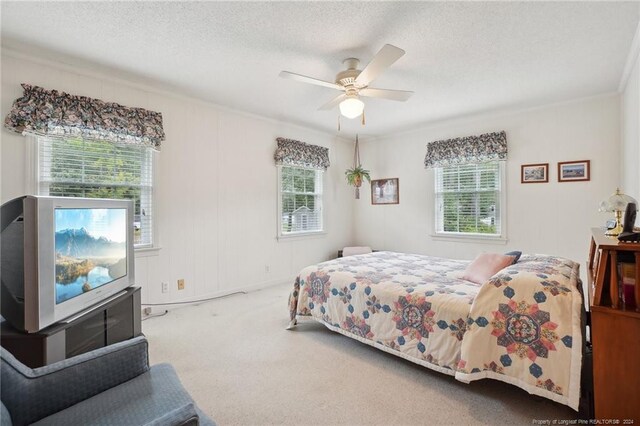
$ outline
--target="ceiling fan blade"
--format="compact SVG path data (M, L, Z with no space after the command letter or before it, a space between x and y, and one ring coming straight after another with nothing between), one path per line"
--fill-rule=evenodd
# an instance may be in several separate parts
M286 71L281 71L279 75L280 77L295 80L300 82L312 84L322 86L339 90L343 90L343 87L337 84L321 80L306 76Z
M359 95L367 97L371 97L397 101L406 101L411 97L414 92L410 91L406 91L385 89L368 88L364 88L359 91Z
M397 47L387 44L385 44L358 76L355 81L358 85L367 85L376 78L384 71L406 53L405 51Z
M333 108L337 105L343 100L347 98L347 94L342 94L337 96L325 104L320 107L319 110L329 110Z

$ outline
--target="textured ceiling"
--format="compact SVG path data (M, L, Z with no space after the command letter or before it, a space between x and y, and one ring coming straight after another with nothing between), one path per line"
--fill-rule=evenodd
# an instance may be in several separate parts
M640 16L638 2L197 2L1 2L2 43L6 46L26 46L53 51L83 63L92 62L110 71L114 69L220 105L335 133L338 112L316 110L338 93L333 90L278 78L279 71L286 70L330 81L342 67L343 58L358 57L364 66L386 42L406 50L406 54L370 86L415 91L414 96L405 103L365 98L367 123L363 129L358 120L342 120L342 133L346 136L356 132L372 136L401 131L427 122L494 109L533 106L616 91Z

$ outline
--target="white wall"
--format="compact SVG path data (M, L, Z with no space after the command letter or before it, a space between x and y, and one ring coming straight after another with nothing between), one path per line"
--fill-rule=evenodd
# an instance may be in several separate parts
M637 168L627 167L630 177L620 173L620 140L621 106L630 101L638 112L637 87L623 97L611 95L522 111L491 113L433 124L423 128L361 143L362 164L372 171L372 178L400 177L400 205L371 206L367 189L360 200L353 201L353 189L345 185L343 171L351 165L353 144L332 135L235 112L214 105L62 65L30 59L3 50L1 112L5 117L14 99L21 95L20 82L24 82L162 112L167 138L156 157L157 173L155 200L160 251L138 254L136 264L138 283L142 285L145 303L160 303L223 294L242 289L261 287L291 279L305 265L331 258L338 248L356 243L382 249L470 259L480 252L519 249L525 252L560 255L582 263L586 260L591 227L602 225L609 216L597 212L599 202L615 190L622 181L638 182ZM507 164L507 244L433 240L433 173L422 166L428 141L506 130L510 154ZM276 171L272 157L278 135L330 147L331 165L325 178L327 234L316 238L276 241ZM2 129L0 143L0 198L2 202L25 193L27 161L24 138ZM557 183L557 161L591 159L591 182ZM520 184L520 165L546 162L550 164L550 182L545 184ZM180 278L186 279L186 289L178 292L176 282ZM161 294L162 281L169 282L170 293ZM635 145L624 144L624 149L637 149L637 117Z
M448 121L412 131L362 143L361 153L363 166L372 170L372 179L399 177L400 201L398 205L371 205L367 196L358 201L355 212L356 239L358 243L376 248L472 260L481 251L503 252L509 250L521 250L526 253L542 253L566 257L581 263L582 269L588 254L591 227L604 225L607 215L598 212L598 203L614 191L619 182L620 107L618 94L516 112L488 114ZM423 163L427 143L431 141L497 131L506 130L509 150L506 173L507 207L507 244L443 241L432 238L434 219L433 170L425 170ZM591 180L587 182L558 183L557 178L557 162L574 160L591 160ZM549 163L549 183L520 184L521 164Z
M622 188L623 192L640 200L640 69L639 58L636 52L631 52L636 54L634 63L625 85L621 99L622 107L622 125L621 164L621 170Z
M217 106L142 86L133 85L90 71L77 70L63 65L31 59L3 50L1 109L2 117L6 116L14 99L22 95L20 83L25 82L45 87L162 112L166 137L160 153L156 154L155 214L160 250L136 254L137 281L143 288L143 303L158 303L224 294L243 289L257 288L292 279L301 267L334 257L337 250L353 242L353 193L344 181L343 173L352 160L352 143L328 134L226 110ZM278 136L296 139L330 148L331 166L325 176L325 214L327 234L313 238L277 240L277 180L273 156ZM25 138L3 128L1 132L1 198L3 202L28 192L26 176L27 159ZM177 281L185 278L186 290L177 291ZM169 293L161 293L162 281L169 282Z

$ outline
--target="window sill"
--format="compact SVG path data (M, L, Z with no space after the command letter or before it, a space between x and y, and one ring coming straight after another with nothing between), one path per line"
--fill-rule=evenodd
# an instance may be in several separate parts
M134 255L136 258L158 256L159 252L162 248L163 247L153 246L152 247L148 247L134 248Z
M325 231L316 231L314 232L294 233L292 234L278 235L277 238L278 241L283 240L295 240L313 238L318 238L325 237L328 233Z
M432 239L438 241L466 242L476 243L493 244L506 244L509 240L504 236L497 236L476 234L432 233L431 236Z

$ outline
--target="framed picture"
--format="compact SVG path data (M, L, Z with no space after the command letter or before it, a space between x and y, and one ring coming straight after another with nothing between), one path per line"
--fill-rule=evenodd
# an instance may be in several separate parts
M387 179L371 180L371 201L373 205L382 204L399 204L399 178L389 178Z
M590 181L590 160L580 160L582 161L558 162L558 181L561 182L584 181Z
M521 183L544 183L548 182L548 173L549 163L543 163L541 164L526 164L521 166Z

